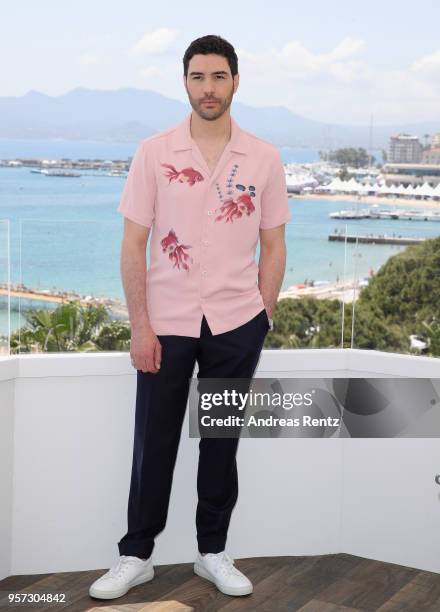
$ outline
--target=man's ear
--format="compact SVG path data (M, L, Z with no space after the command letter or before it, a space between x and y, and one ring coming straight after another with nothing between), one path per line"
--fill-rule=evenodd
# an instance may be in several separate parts
M239 73L238 73L233 77L234 83L234 94L237 90L239 85Z

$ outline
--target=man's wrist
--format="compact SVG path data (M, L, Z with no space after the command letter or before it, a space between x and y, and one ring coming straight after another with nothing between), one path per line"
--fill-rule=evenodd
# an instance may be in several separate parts
M269 309L265 307L267 316L269 322L270 330L272 331L274 325L272 315L272 309Z

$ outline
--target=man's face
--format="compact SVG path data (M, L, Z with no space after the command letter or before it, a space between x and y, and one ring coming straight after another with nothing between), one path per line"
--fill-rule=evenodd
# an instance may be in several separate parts
M232 77L228 62L225 57L214 54L203 55L198 53L192 57L189 63L187 78L183 77L185 86L192 108L201 118L212 121L222 116L229 107L239 83L239 74ZM212 104L204 103L211 100Z

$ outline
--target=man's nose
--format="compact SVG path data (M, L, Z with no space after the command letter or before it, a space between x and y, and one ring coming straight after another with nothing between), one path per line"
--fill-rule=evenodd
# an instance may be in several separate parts
M215 89L214 83L206 80L204 89L205 95L211 95L214 93Z

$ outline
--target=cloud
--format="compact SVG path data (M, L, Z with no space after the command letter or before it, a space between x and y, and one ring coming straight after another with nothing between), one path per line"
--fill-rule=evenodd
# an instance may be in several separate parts
M163 72L162 71L159 67L160 66L153 65L152 66L148 66L140 70L140 75L146 79L151 78L156 78L161 76Z
M85 53L80 56L80 63L84 65L96 65L101 63L101 61L99 57L95 55Z
M419 73L423 75L440 75L440 49L431 54L423 57L413 62L410 67L410 70L416 73Z
M249 53L244 50L240 50L240 63L243 59L244 66L254 72L260 71L268 74L272 71L283 71L288 78L308 80L320 74L328 73L341 80L358 79L360 73L364 78L369 74L366 65L360 62L353 63L350 58L365 47L364 41L347 36L331 50L326 53L314 53L308 49L300 41L290 41L279 49L273 48L262 53Z
M165 95L174 95L170 93L176 86L176 84L181 82L182 78L181 74L182 70L181 66L175 62L162 62L159 64L151 64L139 70L139 74L142 80L142 85L148 85Z
M373 72L368 65L363 62L355 61L349 61L345 62L334 62L329 66L328 73L340 81L344 81L350 83L357 80L368 80L373 78Z
M366 47L364 41L346 36L337 45L325 52L315 53L298 41L290 41L280 47L267 49L258 53L249 52L245 49L237 50L241 77L240 90L243 102L257 100L259 106L282 104L291 110L304 116L330 122L366 124L372 112L377 123L386 123L400 121L421 121L437 117L440 104L440 79L435 77L440 75L440 50L420 58L405 66L393 68L370 64L355 56Z
M350 57L354 54L361 50L365 47L365 42L360 39L354 39L349 36L343 39L327 56L328 56L330 62L344 59Z
M134 45L129 49L128 53L130 56L153 55L158 55L164 53L170 49L178 34L177 30L166 28L158 28L158 29L145 33L143 37Z

